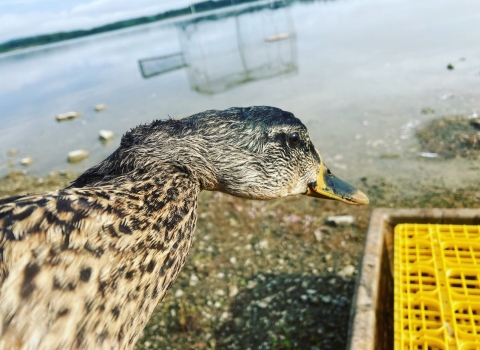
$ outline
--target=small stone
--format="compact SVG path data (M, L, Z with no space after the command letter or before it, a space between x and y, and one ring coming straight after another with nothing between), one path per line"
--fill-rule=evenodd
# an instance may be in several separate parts
M420 156L426 158L437 158L438 156L438 154L433 152L423 152L419 153Z
M334 225L334 226L339 225L347 225L352 224L355 222L355 218L353 216L347 215L341 215L339 216L329 216L326 221L327 224Z
M95 106L94 110L97 112L103 111L107 106L104 104L99 104Z
M301 295L300 298L304 301L308 300L308 296L306 295Z
M19 150L17 149L10 149L7 153L8 156L14 156L18 154L19 152Z
M355 270L355 267L352 265L346 265L342 270L338 272L338 275L344 278L349 277L350 277L354 274Z
M103 129L99 131L99 138L102 142L106 142L110 141L114 139L114 134L112 131L108 130L103 130Z
M449 70L453 70L455 68L453 64L451 63L450 62L447 66L448 71Z
M323 238L323 235L321 230L320 229L316 229L313 233L314 233L315 239L319 242L321 242Z
M426 107L421 110L421 114L434 114L435 112L435 110L431 108L427 107Z
M221 304L218 300L216 303L215 301L214 307L216 308L220 308L221 306Z
M189 284L191 286L196 286L198 284L199 280L199 278L194 274L193 273L190 277Z
M220 317L221 322L222 321L226 321L229 317L229 313L227 312L223 312Z
M56 117L56 120L60 122L63 121L76 119L76 118L80 117L80 113L75 111L71 111L62 114L58 114Z
M305 291L309 294L316 294L317 291L312 289L308 289Z
M215 294L219 296L225 296L225 292L221 289L219 289L215 291Z
M231 257L229 260L231 264L236 264L237 260L235 257Z
M77 163L89 157L89 152L85 150L75 150L68 153L68 161L71 163Z
M267 249L268 247L268 242L267 240L264 240L260 241L257 245L256 243L255 248L262 249Z
M233 298L234 297L238 294L239 291L237 286L235 285L234 285L229 288L229 297Z
M233 218L230 218L229 221L230 226L234 227L238 227L239 226L238 221Z
M382 159L395 159L400 158L400 154L392 153L383 153L385 154L381 154L380 157Z
M250 280L247 285L246 287L247 289L251 289L255 288L258 282L253 280Z
M268 305L269 304L263 301L259 301L258 303L257 301L257 306L261 308L266 308Z
M219 272L216 276L216 278L221 279L222 279L226 276L225 275L223 272Z
M330 303L332 300L332 298L330 296L326 295L325 296L321 296L322 301L326 303Z
M20 164L24 166L29 166L33 163L33 159L29 156L27 156L25 157L20 160Z
M182 296L183 296L184 292L182 291L184 290L178 289L175 294L175 297L178 298Z

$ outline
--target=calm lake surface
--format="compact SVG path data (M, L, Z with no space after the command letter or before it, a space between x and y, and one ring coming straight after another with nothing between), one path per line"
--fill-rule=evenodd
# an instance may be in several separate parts
M445 0L339 0L297 3L284 7L259 7L222 10L206 18L196 17L173 20L0 55L0 175L14 169L25 169L36 176L63 169L81 172L109 155L118 145L122 134L136 125L170 117L178 118L209 109L223 109L234 106L270 105L291 111L307 125L315 144L334 173L356 184L362 176L383 176L392 181L403 180L458 186L478 177L478 161L425 159L420 157L413 131L433 118L454 114L471 115L480 112L480 2L476 0L449 1ZM67 152L83 148L90 152L90 158L77 165L67 164ZM78 110L83 115L78 120L56 123L55 114ZM97 138L100 128L115 132L115 140L104 146ZM23 168L18 162L26 154L33 158L33 166ZM10 167L7 153L12 147L21 150ZM102 103L108 105L104 111L96 113L93 106ZM419 113L425 107L433 108L436 114L426 115ZM400 158L382 159L384 154L399 154ZM455 70L446 70L447 63L455 64Z

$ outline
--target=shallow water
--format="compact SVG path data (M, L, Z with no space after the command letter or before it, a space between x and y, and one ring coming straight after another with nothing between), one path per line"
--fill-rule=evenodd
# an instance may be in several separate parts
M166 21L92 37L0 55L0 174L21 166L17 164L22 156L30 155L35 162L27 170L39 176L53 170L69 169L79 173L103 159L118 146L121 135L130 128L157 118L180 117L208 109L223 109L233 106L272 105L292 112L306 124L318 149L334 173L357 184L362 176L384 176L391 180L433 183L455 187L478 177L478 161L426 159L419 157L413 130L433 118L453 114L471 115L480 109L480 29L480 1L416 0L340 0L336 1L296 3L275 9L266 8L234 14L223 11L207 19ZM91 157L77 165L67 164L67 152L81 148L88 150ZM57 124L54 116L71 110L81 111L82 118ZM116 139L105 146L98 141L99 129L113 130ZM7 150L20 149L13 168L8 166ZM108 104L106 110L96 113L93 108L100 103ZM424 115L419 112L425 107L434 108L435 114ZM269 41L274 35L284 35L283 40ZM446 70L447 63L455 64L455 70ZM384 154L400 155L393 159L385 159ZM143 58L143 75L139 63Z

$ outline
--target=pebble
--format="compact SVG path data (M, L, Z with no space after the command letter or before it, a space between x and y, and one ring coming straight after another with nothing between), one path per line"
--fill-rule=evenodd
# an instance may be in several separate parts
M246 287L247 289L251 289L255 288L258 282L253 280L250 280L247 285Z
M322 296L321 297L322 301L326 303L330 303L332 300L332 298L330 296L326 295Z
M335 225L347 225L352 224L355 222L355 218L353 216L347 215L343 215L339 216L330 216L326 219L326 223L328 224Z
M80 113L75 111L71 111L66 113L56 115L56 120L60 122L63 121L76 119L76 118L80 117Z
M427 107L426 107L421 110L421 114L434 114L435 112L435 110L431 108Z
M19 150L17 149L10 149L7 153L8 156L14 156L18 154L19 152Z
M88 158L89 154L89 152L85 150L75 150L68 153L68 161L71 163L76 163Z
M437 153L429 152L422 152L418 154L421 155L419 156L426 158L437 158L438 156L438 154Z
M221 306L221 304L218 300L216 303L215 301L214 307L216 308L220 308Z
M191 286L196 286L198 284L199 280L199 278L194 274L193 273L190 277L189 284Z
M33 159L29 156L27 156L25 157L20 160L20 164L24 166L29 166L33 163Z
M355 267L352 265L346 265L342 270L338 272L338 275L344 278L346 277L350 277L354 274L355 270Z
M450 62L447 66L448 71L449 70L452 70L456 67L451 63Z
M215 291L215 294L219 296L225 296L225 292L221 289L219 289Z
M108 130L103 130L103 129L99 131L99 139L104 142L110 141L114 139L114 134L112 131Z
M316 229L313 233L314 233L315 239L319 242L321 242L323 238L323 235L321 230L320 229Z
M99 104L95 106L94 110L97 112L103 111L106 107L106 105L104 104Z
M226 276L225 275L223 272L219 272L216 276L216 278L221 279L222 279Z
M235 257L231 257L229 260L231 264L236 264L237 260Z
M183 290L179 289L175 292L175 297L178 298L182 296L183 296L184 293Z
M237 286L234 285L229 288L229 297L233 298L234 297L237 295L239 291Z

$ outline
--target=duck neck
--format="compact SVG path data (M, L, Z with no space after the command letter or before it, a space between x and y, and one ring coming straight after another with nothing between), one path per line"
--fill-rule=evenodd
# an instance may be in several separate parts
M87 249L95 251L97 246L108 247L108 256L109 261L104 266L106 277L106 282L99 281L99 289L101 293L97 297L95 303L103 305L102 309L118 310L120 322L109 321L109 339L105 339L104 345L111 341L119 341L121 346L133 346L155 308L169 289L186 261L193 239L197 215L197 200L201 187L193 175L176 167L164 167L153 176L136 176L134 181L124 178L118 182L105 181L94 187L86 186L80 188L70 187L77 195L89 191L97 192L97 197L104 197L108 213L110 208L115 211L115 218L99 237L90 237L86 245ZM97 318L112 317L111 313L101 312ZM86 333L97 331L86 329Z

